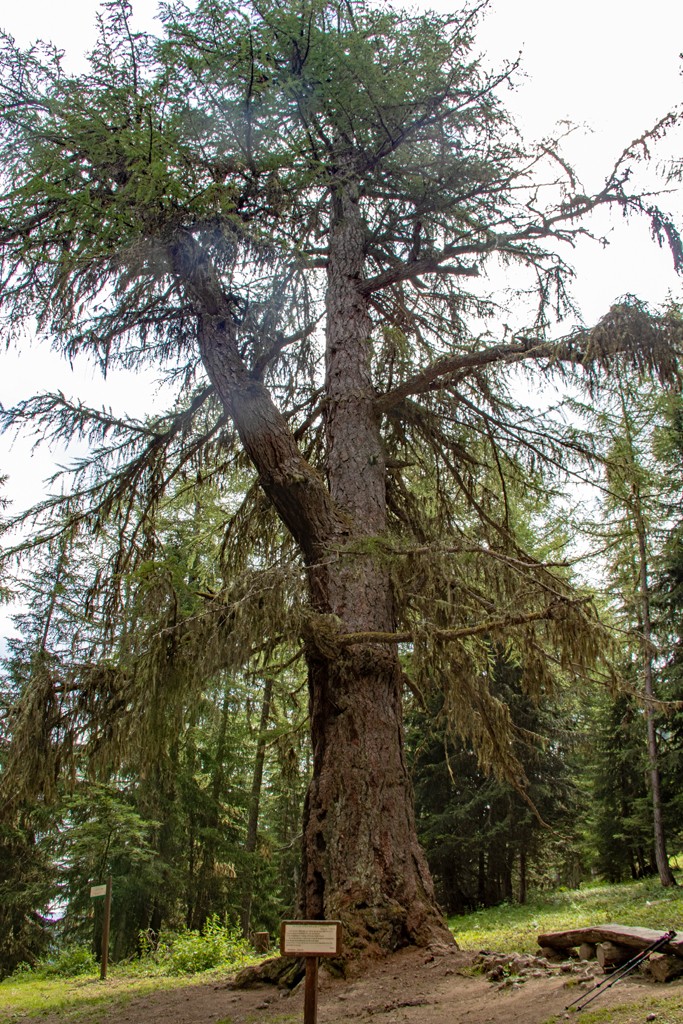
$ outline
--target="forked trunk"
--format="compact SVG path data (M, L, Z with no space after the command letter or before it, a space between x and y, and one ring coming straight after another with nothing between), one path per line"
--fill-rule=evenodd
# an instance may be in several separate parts
M331 206L327 302L326 399L327 485L302 456L287 423L264 386L247 372L239 352L231 307L212 268L188 239L171 250L168 258L183 276L198 313L200 351L205 367L258 473L261 485L300 548L307 570L313 611L329 617L339 632L392 631L395 627L390 576L372 549L386 531L385 463L371 370L371 323L362 289L365 234L352 175L342 168ZM429 872L416 836L410 780L405 762L402 727L402 672L394 646L356 645L337 654L316 635L315 621L307 643L314 773L305 808L300 914L313 918L340 918L345 924L347 949L388 951L410 943L424 944L435 936L453 942L435 901Z

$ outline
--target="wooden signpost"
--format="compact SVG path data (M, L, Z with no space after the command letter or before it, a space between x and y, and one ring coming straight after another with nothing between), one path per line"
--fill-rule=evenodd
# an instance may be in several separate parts
M340 921L293 920L281 922L280 935L280 952L282 956L304 957L306 966L304 1008L304 1024L317 1024L317 999L318 961L319 957L332 957L339 956L341 952L342 925Z
M90 898L105 897L102 933L102 946L100 972L100 980L106 980L108 963L109 941L111 914L112 892L112 876L109 875L105 884L99 884L91 886L90 891Z

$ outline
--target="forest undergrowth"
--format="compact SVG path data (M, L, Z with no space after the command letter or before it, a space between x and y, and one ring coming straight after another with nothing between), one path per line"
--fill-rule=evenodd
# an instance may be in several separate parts
M537 894L524 905L506 904L449 919L449 924L462 950L486 949L503 952L536 952L538 932L615 921L628 925L656 928L683 928L683 884L674 889L663 889L656 878L619 884L586 884L576 889ZM189 970L181 976L162 973L157 959L150 953L140 959L111 966L107 982L100 982L98 969L84 970L84 964L75 961L73 975L54 974L44 961L33 970L21 970L0 983L0 1024L35 1018L54 1013L66 1022L74 1022L94 1010L105 1019L108 1008L120 1007L136 997L172 988L189 987L223 977L244 963L244 953L239 956L240 963L225 962L208 970ZM625 1006L616 1015L606 1016L596 1008L596 1013L582 1015L582 1024L599 1024L602 1020L616 1024L630 1024L631 1007ZM643 1003L639 1003L636 1012L638 1022L643 1020ZM658 998L652 994L647 997L654 1006ZM660 1024L668 1024L668 1018L660 1016ZM671 1000L667 1000L667 1011L672 1012ZM683 873L678 871L678 881L683 883ZM195 961L199 966L202 958L197 954ZM683 997L679 1010L683 1014Z
M525 905L505 904L449 918L449 925L462 949L489 949L502 952L536 952L538 933L615 922L625 925L666 930L670 928L683 931L683 875L679 870L676 874L680 885L675 888L663 888L656 877L618 884L588 883L574 889L560 889L550 893L535 894Z

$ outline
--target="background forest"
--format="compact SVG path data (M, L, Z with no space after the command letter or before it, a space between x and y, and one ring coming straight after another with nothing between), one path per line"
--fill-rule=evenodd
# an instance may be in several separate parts
M0 974L37 957L53 942L91 941L90 884L113 875L112 955L130 957L170 929L270 930L304 902L343 908L361 949L374 929L385 949L417 940L434 903L416 848L392 826L395 851L373 842L389 809L413 827L403 799L412 786L417 828L444 912L525 900L530 889L658 874L663 885L675 884L669 861L683 842L683 406L680 393L681 311L673 301L660 312L627 295L594 328L560 326L574 312L566 290L572 273L556 249L583 238L585 218L603 206L644 220L681 269L683 252L674 222L631 184L641 164L676 116L668 115L622 154L594 195L584 195L556 140L525 149L498 96L515 71L485 72L470 54L477 10L452 17L407 15L361 3L243 6L211 3L166 9L164 41L130 33L128 4L107 2L88 75L68 77L52 49L22 51L3 39L2 155L7 189L0 205L3 329L9 341L36 325L69 360L86 351L103 368L154 369L178 396L166 414L123 419L55 394L39 395L2 412L2 425L58 444L78 436L89 450L36 508L6 520L3 589L24 602L0 677ZM371 728L377 719L391 739L398 795L380 804ZM366 816L369 891L349 895L337 838L362 875L363 840L348 828Z

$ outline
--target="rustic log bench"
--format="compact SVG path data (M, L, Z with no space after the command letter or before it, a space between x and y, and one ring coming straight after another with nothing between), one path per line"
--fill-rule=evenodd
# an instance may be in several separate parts
M596 945L603 942L610 942L636 950L642 950L658 940L665 933L665 929L658 930L625 926L614 923L608 923L603 925L599 925L565 931L560 931L538 934L538 946L545 947L561 952L585 944ZM683 957L683 934L677 936L663 947L662 953Z
M543 953L551 959L556 959L563 954L575 956L574 947L579 947L579 959L586 960L597 958L601 966L606 973L613 970L631 959L636 951L646 949L663 936L666 932L650 929L625 926L614 923L539 934L538 942ZM660 954L683 958L683 937L676 936L661 948ZM670 967L667 971L669 977L677 976L677 971Z

